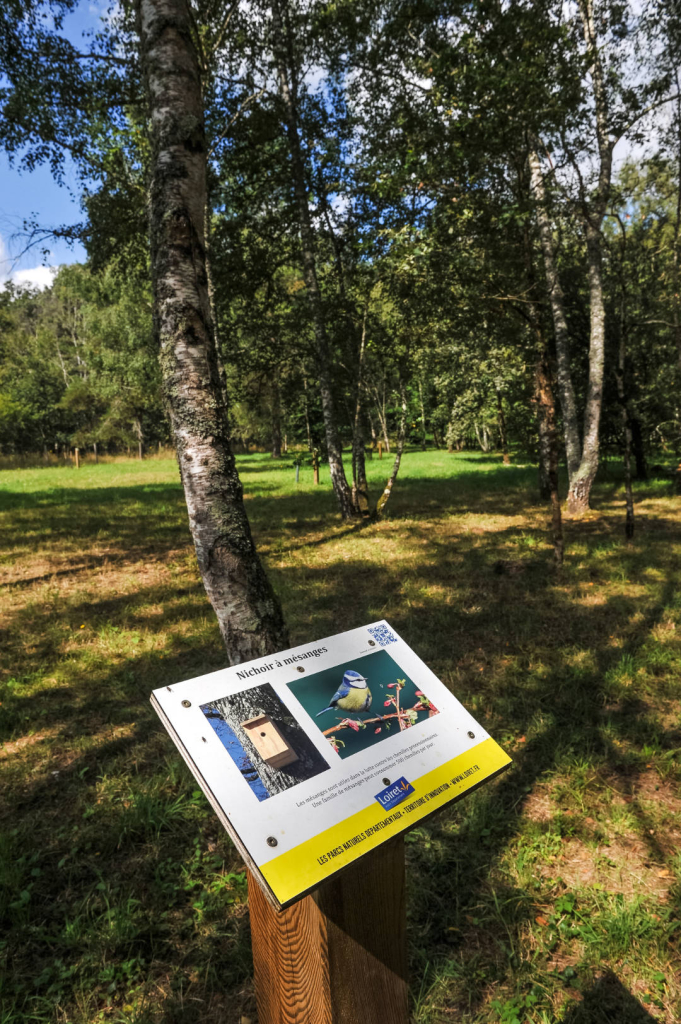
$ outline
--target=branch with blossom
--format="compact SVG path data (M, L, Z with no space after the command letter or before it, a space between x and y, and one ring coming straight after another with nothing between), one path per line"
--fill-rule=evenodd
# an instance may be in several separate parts
M410 728L417 722L419 712L428 710L430 716L439 713L437 709L421 690L414 691L418 700L412 707L400 708L400 692L406 684L406 680L397 679L395 683L388 684L387 688L396 690L384 703L384 707L396 709L393 712L362 721L358 719L346 717L333 726L323 731L336 752L344 742L335 734L345 729L350 729L355 732L362 730L372 725L377 726L374 730L375 734L379 734L385 724L386 732L390 729L391 722L397 719L400 731Z

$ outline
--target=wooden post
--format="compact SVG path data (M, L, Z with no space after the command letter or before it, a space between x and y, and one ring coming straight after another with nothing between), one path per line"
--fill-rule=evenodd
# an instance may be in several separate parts
M80 450L77 446L75 449L75 465L78 470L80 467Z
M295 468L296 480L296 484L300 483L299 482L299 478L300 464L296 461Z
M406 970L406 938L404 842L401 836L361 859L317 891L280 913L271 906L255 878L249 875L249 902L259 1024L409 1024Z
M313 476L313 481L315 485L319 484L319 458L318 451L315 447L312 454Z
M383 443L380 439L378 442L378 447L379 459L382 459L383 451Z

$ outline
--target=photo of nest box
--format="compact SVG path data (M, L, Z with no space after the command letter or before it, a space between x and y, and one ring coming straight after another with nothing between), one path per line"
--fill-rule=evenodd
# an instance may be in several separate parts
M295 751L285 739L272 719L267 715L263 715L241 722L241 728L243 729L263 761L274 768L281 768L298 760L298 756Z

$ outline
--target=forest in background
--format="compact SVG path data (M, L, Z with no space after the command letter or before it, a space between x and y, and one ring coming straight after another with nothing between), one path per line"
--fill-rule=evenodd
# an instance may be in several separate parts
M574 5L494 3L191 5L204 96L208 177L206 254L221 373L229 403L232 441L271 450L316 449L337 464L337 447L352 446L353 511L367 511L364 448L408 444L521 451L539 459L544 497L550 493L551 453L567 462L573 508L586 507L600 453L631 455L637 476L645 477L647 458L674 465L681 453L681 177L681 24L675 4L650 3L638 10L625 4L582 0ZM58 178L68 154L79 168L84 221L58 231L86 243L88 264L61 267L51 288L41 293L7 287L0 295L0 451L4 454L145 450L171 439L153 316L147 214L151 151L133 6L117 6L80 54L60 33L60 20L74 5L67 0L48 9L20 0L21 20L3 22L0 144L26 169L48 160ZM45 244L50 232L27 224L28 243Z

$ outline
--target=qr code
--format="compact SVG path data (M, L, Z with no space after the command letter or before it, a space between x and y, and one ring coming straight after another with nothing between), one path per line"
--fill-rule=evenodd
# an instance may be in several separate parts
M380 645L384 647L393 642L397 641L396 637L388 627L384 625L377 625L379 626L369 628L369 633L373 635Z

